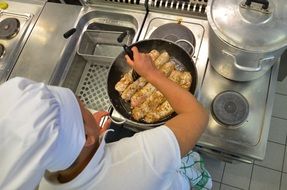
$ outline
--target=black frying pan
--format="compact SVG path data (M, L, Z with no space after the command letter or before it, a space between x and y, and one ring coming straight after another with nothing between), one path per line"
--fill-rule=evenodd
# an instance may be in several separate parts
M131 69L126 62L125 57L125 52L123 51L113 62L109 69L107 81L107 85L108 95L111 103L114 109L126 120L121 122L138 128L147 129L164 124L168 120L177 115L174 113L166 117L161 120L154 123L146 123L143 121L137 121L133 119L131 113L130 104L124 101L121 97L119 93L115 90L115 86L117 82L121 79L121 77ZM176 44L172 42L160 39L150 39L137 42L130 46L136 46L140 52L144 52L147 53L154 49L160 52L167 51L172 59L176 63L176 67L183 69L190 72L192 76L192 83L189 91L194 94L196 88L197 80L197 71L194 63L190 55L186 51Z

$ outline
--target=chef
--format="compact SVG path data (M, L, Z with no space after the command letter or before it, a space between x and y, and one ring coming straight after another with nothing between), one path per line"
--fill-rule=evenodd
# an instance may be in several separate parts
M139 190L176 189L189 189L193 187L197 189L211 189L211 179L209 173L205 170L202 160L199 155L191 150L204 130L208 119L206 112L191 94L172 82L155 69L148 55L139 53L137 48L133 48L135 62L127 58L128 63L141 75L163 93L178 115L168 121L162 126L153 129L138 133L131 137L122 139L116 142L106 144L105 137L110 130L105 131L109 124L109 121L102 130L98 125L98 121L105 113L93 116L74 96L71 91L63 88L48 86L19 78L13 79L2 85L0 89L0 96L4 91L5 102L1 108L1 132L1 140L5 142L1 144L0 154L2 158L0 164L4 169L0 175L0 189L33 189L38 183L42 175L44 175L38 189L86 189L100 189L109 190L115 189L124 190L135 189Z
M80 162L76 163L68 169L64 171L54 172L46 172L45 176L41 182L39 189L61 190L66 189L85 190L89 189L118 190L188 190L192 187L195 189L211 189L211 177L204 167L203 161L197 153L191 151L200 136L206 127L208 117L204 109L190 93L168 79L154 67L149 56L138 52L138 48L133 47L134 61L126 57L127 61L139 74L145 78L164 94L178 115L168 121L162 126L153 129L138 133L131 137L112 143L105 143L105 135L111 132L106 132L103 137L100 144L95 153L91 152L92 159L82 167L77 166ZM74 170L78 167L78 171Z

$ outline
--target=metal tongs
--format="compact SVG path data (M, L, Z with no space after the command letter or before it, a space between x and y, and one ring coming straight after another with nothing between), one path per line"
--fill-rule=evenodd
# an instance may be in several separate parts
M128 46L125 44L123 43L122 45L123 40L126 36L128 33L128 31L126 31L122 33L117 39L118 42L121 43L123 48L125 52L129 57L132 60L134 60L133 53L130 46ZM136 72L133 68L132 71L132 75L133 81L137 80L140 77L138 73L136 73Z

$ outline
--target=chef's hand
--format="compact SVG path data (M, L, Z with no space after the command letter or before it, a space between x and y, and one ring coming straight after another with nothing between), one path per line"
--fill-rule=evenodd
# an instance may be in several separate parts
M99 112L95 112L93 115L94 118L96 122L97 126L99 126L99 131L100 135L103 133L110 127L111 121L109 118L103 123L101 123L101 119L106 119L103 117L108 117L109 113L110 112L101 111L97 111Z
M142 53L139 52L137 47L133 46L132 49L133 53L134 61L131 60L128 55L125 55L126 60L129 65L141 76L145 78L146 78L150 75L155 71L157 70L151 59L151 58L148 54Z

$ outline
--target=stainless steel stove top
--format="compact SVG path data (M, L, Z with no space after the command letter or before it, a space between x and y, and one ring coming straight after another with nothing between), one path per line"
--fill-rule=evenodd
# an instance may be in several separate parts
M8 3L9 7L5 10L0 9L0 43L1 47L0 56L0 83L4 82L8 77L15 64L18 57L30 33L42 7L40 4L30 4L10 1Z
M166 14L154 10L149 12L140 36L140 40L149 38L152 32L160 26L170 23L179 23L190 29L194 34L196 41L195 53L193 57L195 63L198 71L198 80L197 89L195 95L208 111L210 116L208 126L198 143L196 148L201 151L228 161L235 160L250 162L255 159L261 160L264 158L271 115L273 105L274 91L278 70L278 63L272 69L259 79L247 82L238 82L227 79L220 75L213 69L208 60L208 24L207 20L194 17L189 17L185 15L179 16L178 15ZM247 109L248 107L247 117L242 123L232 126L228 126L218 121L212 112L212 102L217 95L226 91L230 91L235 92L242 96L247 102Z
M201 138L198 145L214 150L214 152L219 151L225 152L232 157L237 156L252 160L257 159L261 160L264 158L268 134L271 115L272 111L274 95L274 85L275 87L279 64L276 65L261 78L247 82L240 82L232 81L223 77L216 72L208 61L202 84L199 90L200 91L198 99L210 113L209 122L208 126ZM231 91L239 92L247 101L249 106L249 111L246 119L240 124L234 126L221 124L212 113L212 102L217 95L225 91Z
M139 40L146 39L148 39L155 29L165 24L172 23L179 23L191 30L194 35L195 39L195 52L193 56L193 59L198 71L198 85L202 83L203 76L207 61L208 57L208 37L208 33L207 28L208 24L207 20L201 19L196 19L183 16L167 15L163 15L162 13L150 12L149 13L145 22L145 26L144 26L140 36ZM197 96L198 92L198 87L195 93Z

